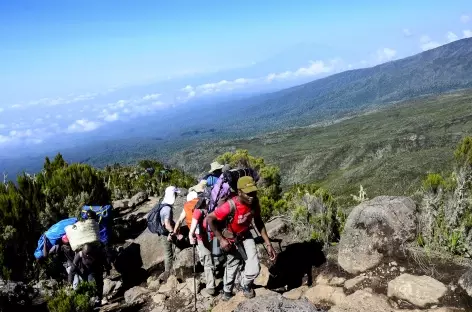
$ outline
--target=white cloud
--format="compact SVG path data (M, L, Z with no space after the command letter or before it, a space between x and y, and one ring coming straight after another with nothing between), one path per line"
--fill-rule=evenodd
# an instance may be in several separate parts
M463 37L466 38L471 38L472 36L472 30L463 30Z
M0 124L0 129L2 129L6 128L6 125L4 124Z
M0 135L0 144L6 143L10 141L12 139L8 136Z
M104 121L110 122L118 120L119 116L120 115L116 112L114 113L108 114L108 113L103 117Z
M9 132L9 136L12 138L27 138L33 136L33 132L31 129L27 129L22 131L12 130Z
M162 94L154 93L156 94L151 94L147 95L142 98L145 101L154 100L158 99L161 95Z
M90 121L86 119L81 119L77 120L72 124L68 126L67 131L67 132L71 133L92 131L96 129L102 124L98 123L100 122Z
M432 40L429 36L426 35L422 35L420 39L420 46L423 52L424 51L425 51L439 47L441 44L437 42Z
M467 24L470 20L470 16L466 15L462 15L460 18L460 21L465 24L466 22Z
M454 33L450 31L449 31L446 36L447 38L447 40L449 43L454 41L458 40L458 36Z
M413 35L411 31L407 28L405 28L402 30L405 37L411 37Z
M383 62L389 61L395 58L397 51L393 49L389 48L382 48L384 49L379 49L377 52L377 61L382 63Z
M188 85L178 90L184 93L183 97L178 95L177 100L180 102L185 102L194 97L199 96L213 94L226 91L231 91L249 86L250 85L270 83L274 81L278 81L301 78L314 77L321 74L334 72L336 69L340 69L341 60L337 59L333 59L328 62L318 61L310 62L309 66L300 68L293 71L287 71L279 73L271 73L265 76L254 78L240 78L233 80L222 80L218 82L202 84L197 86Z
M5 109L0 107L0 112L1 114L4 110Z
M266 80L269 81L287 79L299 77L303 77L314 76L324 73L328 73L334 71L334 66L337 61L332 61L330 65L329 65L322 61L315 61L314 63L312 60L310 66L306 67L302 67L295 71L288 71L280 73L272 73L266 76Z

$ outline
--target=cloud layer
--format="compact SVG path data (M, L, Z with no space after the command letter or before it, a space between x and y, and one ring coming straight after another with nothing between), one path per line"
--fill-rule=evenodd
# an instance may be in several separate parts
M253 77L240 77L236 79L221 79L211 82L178 85L168 88L158 87L132 95L121 93L114 89L109 89L103 92L78 94L70 94L66 96L43 98L22 103L9 103L0 107L0 147L9 144L40 144L50 136L63 135L75 133L93 132L105 125L142 116L149 115L176 105L182 105L188 102L201 98L214 96L220 94L229 94L249 90L265 90L293 85L322 77L346 70L377 65L404 56L401 49L391 46L383 47L366 54L365 59L348 61L339 58L307 60L304 66L280 72L268 72L264 75ZM439 37L434 38L427 34L415 35L415 30L407 28L401 29L405 42L409 42L421 51L426 51L460 39L472 37L472 30L463 28L471 22L470 15L463 15L458 18L457 23L461 28L450 30Z

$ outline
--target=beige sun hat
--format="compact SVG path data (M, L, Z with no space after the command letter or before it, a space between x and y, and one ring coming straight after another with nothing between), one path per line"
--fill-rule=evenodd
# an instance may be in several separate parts
M200 193L204 192L206 185L207 185L207 181L205 180L201 180L198 184L193 186L189 188L189 192L192 191L196 191L194 192Z
M211 173L217 170L222 169L223 169L224 165L221 164L215 161L210 164L211 168L209 172L210 173Z

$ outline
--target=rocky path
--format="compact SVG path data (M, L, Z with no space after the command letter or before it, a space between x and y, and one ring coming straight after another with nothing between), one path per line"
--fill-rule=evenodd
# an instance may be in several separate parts
M423 311L437 312L472 311L472 300L468 293L472 294L472 275L467 262L455 262L448 258L442 259L432 257L423 250L417 250L411 247L415 234L414 220L415 216L415 204L407 197L379 197L360 205L353 210L347 221L344 233L338 245L321 251L316 244L296 242L290 236L290 225L282 219L275 219L267 224L269 236L283 240L277 262L273 264L265 260L265 250L259 247L259 255L263 263L260 274L256 281L256 297L247 301L238 291L230 301L222 302L219 297L206 296L200 266L195 280L192 271L193 267L192 248L177 250L175 265L177 275L169 277L166 281L159 278L162 266L163 256L157 236L146 230L135 239L128 241L125 249L137 246L142 269L146 272L144 280L130 287L122 287L118 279L106 281L107 295L121 293L119 301L105 305L100 311L147 311L158 312L177 311L181 312L194 311L194 281L197 287L197 311L229 312L274 311L390 312ZM127 213L127 215L145 215L158 200L152 197L142 205Z

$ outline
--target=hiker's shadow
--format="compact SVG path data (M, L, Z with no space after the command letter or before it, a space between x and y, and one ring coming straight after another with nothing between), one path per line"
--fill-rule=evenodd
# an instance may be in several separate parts
M286 246L284 250L278 254L276 261L268 270L271 274L266 288L273 289L281 288L287 286L288 290L302 286L304 278L305 278L308 285L312 285L312 271L313 267L318 267L322 265L326 262L326 258L323 252L323 244L313 240L305 242L296 243Z

